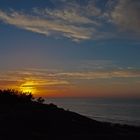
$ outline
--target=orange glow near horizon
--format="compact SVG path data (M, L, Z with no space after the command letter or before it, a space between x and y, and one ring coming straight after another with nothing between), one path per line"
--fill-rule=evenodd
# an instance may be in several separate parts
M68 73L52 72L28 71L23 71L19 72L15 71L16 72L10 73L1 74L0 87L0 89L13 89L18 90L24 92L29 92L33 94L33 96L37 97L41 96L42 97L52 97L56 98L63 97L136 97L140 98L140 93L139 95L140 88L138 79L134 77L131 77L124 76L125 78L109 78L103 75L101 79L102 74L101 72L101 75L96 75L95 79L89 79L85 79L88 77L83 77L83 73L77 77L74 77L71 73L65 76L64 75ZM125 80L128 79L127 81Z
M28 92L34 94L35 94L36 90L35 86L33 85L36 84L32 81L26 81L26 82L22 84L19 88L20 90L24 92Z
M137 93L137 87L135 84L136 88L134 88L134 85L131 85L131 87L122 85L110 85L102 84L104 85L99 84L89 85L78 85L74 87L69 86L71 85L66 85L62 88L57 88L59 87L53 86L51 88L51 84L48 88L47 86L48 82L47 84L46 82L46 86L42 87L42 86L39 82L39 81L31 79L29 79L27 80L19 86L19 90L24 92L28 92L32 93L35 97L40 97L38 96L51 98L72 97L129 97L133 96L135 97L139 97L139 95ZM132 92L133 94L133 95L131 94Z

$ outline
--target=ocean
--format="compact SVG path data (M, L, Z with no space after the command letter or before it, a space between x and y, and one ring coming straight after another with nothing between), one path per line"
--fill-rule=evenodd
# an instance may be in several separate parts
M140 99L112 99L94 98L45 98L45 103L53 103L57 105L57 106L65 109L71 111L81 114L93 119L100 121L110 122L124 124L140 126Z

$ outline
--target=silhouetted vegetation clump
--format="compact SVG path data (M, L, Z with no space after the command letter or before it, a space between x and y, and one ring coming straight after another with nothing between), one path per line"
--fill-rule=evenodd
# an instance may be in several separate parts
M32 102L34 98L32 94L33 93L24 92L12 89L8 89L4 90L0 90L0 103L10 103L8 104L13 103L26 103L24 102L28 103L26 102Z
M37 102L40 103L44 103L45 100L41 97L39 97L38 99L37 97Z

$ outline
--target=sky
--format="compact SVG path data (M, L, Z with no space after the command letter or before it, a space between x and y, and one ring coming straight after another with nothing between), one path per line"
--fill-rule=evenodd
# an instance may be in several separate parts
M0 0L0 89L12 88L24 91L25 92L32 92L35 96L56 97L140 97L140 17L140 0Z

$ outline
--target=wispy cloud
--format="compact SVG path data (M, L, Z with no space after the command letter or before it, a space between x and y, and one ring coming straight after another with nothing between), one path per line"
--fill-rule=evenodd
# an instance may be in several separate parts
M86 40L90 39L93 40L105 38L111 38L117 36L118 30L112 29L114 30L106 30L110 24L119 27L123 32L128 31L132 31L139 34L140 30L140 20L139 16L140 10L140 0L107 0L105 6L99 6L100 0L88 0L83 2L76 0L68 1L70 0L51 0L54 6L54 8L47 7L45 8L32 7L31 11L21 10L23 11L11 10L0 10L0 20L7 24L10 24L23 29L48 36L63 37L69 38L75 41Z
M34 32L46 35L46 36L51 35L59 36L58 35L64 36L70 38L74 40L81 40L90 39L92 36L93 32L96 33L97 31L92 27L91 26L87 27L84 25L88 24L99 24L86 17L78 15L76 12L77 11L70 11L65 10L63 11L57 10L51 11L46 9L40 10L34 9L35 12L36 10L36 15L34 15L26 14L22 12L14 11L6 12L1 10L0 13L0 19L4 22L8 24L11 24L20 28L28 30ZM79 25L79 24L83 24L83 25ZM40 15L41 13L41 17Z
M69 81L67 81L67 80L55 77L50 73L47 72L49 71L35 70L22 70L20 71L9 71L1 73L2 76L0 76L0 88L12 88L19 89L22 85L26 85L26 83L30 83L30 86L29 84L26 86L31 87L33 87L34 88L43 90L46 89L54 90L56 88L62 88L63 86L64 90L66 86L69 85Z
M58 37L59 36L63 36L71 39L75 41L85 40L92 39L97 39L102 38L106 36L104 32L99 31L98 29L101 25L101 21L98 20L98 16L102 13L100 9L96 7L95 2L89 1L86 5L82 5L79 3L72 1L62 1L60 0L61 4L62 5L55 9L45 8L43 9L34 7L30 11L26 12L13 10L6 11L0 10L0 20L8 24L10 24L23 29L37 33L46 35L46 36L50 35Z
M60 73L56 75L67 77L69 79L81 79L86 80L90 79L89 80L99 79L103 79L118 78L136 78L140 77L140 72L138 71L127 71L120 70L116 71L111 71L107 72L105 71L101 71L85 72L76 72Z
M107 71L103 70L99 71L87 71L89 72L83 71L75 71L71 72L65 71L60 71L54 70L56 71L46 70L32 69L29 69L25 70L17 71L13 71L2 73L0 74L3 76L0 76L0 82L1 88L9 87L13 87L17 88L25 83L29 81L32 81L34 87L42 89L47 88L54 90L55 88L59 88L63 87L64 89L67 87L73 86L75 82L75 80L88 80L105 79L107 80L113 78L113 79L118 78L124 79L125 78L140 78L140 71L131 69L121 70L113 70Z

